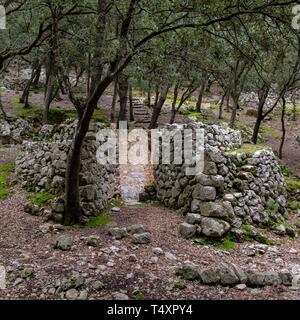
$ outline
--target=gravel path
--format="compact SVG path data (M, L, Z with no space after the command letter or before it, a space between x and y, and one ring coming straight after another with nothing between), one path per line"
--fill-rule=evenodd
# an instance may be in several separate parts
M44 223L41 217L33 217L26 214L23 209L26 197L20 188L16 187L11 198L0 202L1 223L0 228L0 264L6 267L8 281L6 290L0 290L0 299L59 299L64 297L58 287L74 274L79 275L85 283L79 290L87 294L89 299L112 299L114 292L123 292L133 299L132 292L137 289L143 292L145 299L300 299L300 293L285 287L255 289L247 288L243 292L234 288L214 287L204 286L197 282L186 282L175 276L175 271L182 262L189 261L195 263L200 269L208 266L217 265L221 262L233 262L248 270L276 270L290 269L296 264L300 264L300 250L299 239L292 241L281 238L276 239L282 244L276 250L252 243L238 244L234 251L226 252L212 246L193 245L190 241L178 237L178 225L183 219L169 210L150 206L126 207L122 208L120 213L109 213L119 227L127 227L133 224L141 223L150 230L152 242L148 245L136 246L132 244L130 238L126 238L120 241L113 240L107 233L107 228L86 229L78 228L59 228L59 230L43 234L38 229ZM66 252L54 249L54 245L59 235L70 235L75 238L72 250ZM99 247L89 247L86 239L92 235L99 236L100 242ZM157 246L163 250L164 254L158 257L158 261L153 264L153 250ZM97 291L92 289L97 280L104 284L104 289ZM167 259L164 253L170 253L176 256L176 260ZM34 268L33 274L28 277L24 276L24 271L28 273L28 268ZM178 283L182 283L185 287L182 291L175 288ZM258 250L258 254L253 257L253 251ZM23 271L24 279L19 275Z

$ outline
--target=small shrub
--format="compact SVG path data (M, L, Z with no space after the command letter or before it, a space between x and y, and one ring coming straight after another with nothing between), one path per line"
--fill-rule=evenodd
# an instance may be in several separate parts
M133 296L136 298L134 299L141 300L145 299L145 296L143 292L139 290L135 290L133 293Z

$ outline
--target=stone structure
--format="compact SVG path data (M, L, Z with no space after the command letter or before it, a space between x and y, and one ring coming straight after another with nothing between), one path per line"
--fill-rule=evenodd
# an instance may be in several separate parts
M23 186L37 192L47 191L62 196L64 192L67 156L77 122L69 121L56 127L48 125L43 127L41 131L41 141L37 142L23 142L23 150L16 161L16 171L17 175L23 182ZM95 134L100 129L104 127L101 123L91 124L91 129L86 138L82 150L82 166L80 176L80 193L82 206L86 216L88 216L103 209L115 195L118 172L116 166L112 165L101 166L97 163L96 156L98 145ZM62 214L64 210L64 206L63 201L59 201L54 207L57 214Z
M243 225L261 225L265 226L284 221L284 215L287 205L285 194L285 181L276 158L272 151L249 145L242 145L241 132L215 125L209 126L199 123L178 127L182 129L205 129L205 163L204 172L197 176L186 176L185 171L186 165L157 165L156 170L156 187L158 199L166 206L177 210L180 209L184 214L193 213L195 221L183 224L180 228L182 235L189 238L197 234L219 239L232 228L238 229Z
M3 144L3 145L10 144L20 144L24 141L23 140L33 135L34 131L32 127L27 121L20 118L10 118L9 120L5 120L1 118L0 119L0 145Z

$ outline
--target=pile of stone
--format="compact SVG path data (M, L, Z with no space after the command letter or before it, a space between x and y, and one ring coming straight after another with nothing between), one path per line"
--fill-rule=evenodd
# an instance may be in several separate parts
M20 118L10 118L9 120L5 120L1 118L0 119L0 145L18 144L22 144L23 140L27 139L32 137L34 133L34 129L32 127L27 121Z
M236 288L246 288L246 286L253 287L276 286L282 285L287 286L292 286L293 279L295 275L288 271L277 272L273 271L262 272L250 271L245 272L243 269L233 264L222 263L218 266L205 269L199 271L192 263L187 263L178 269L176 275L181 277L186 280L192 281L197 280L206 285L238 286Z
M60 126L44 126L41 131L41 141L37 142L24 142L22 151L16 161L16 173L23 183L23 187L39 192L47 191L62 197L64 192L67 160L67 156L72 140L77 121L68 121ZM96 132L104 127L101 123L93 125L86 138L82 150L82 165L80 175L80 194L82 207L86 216L88 216L103 209L114 196L116 191L117 173L117 169L115 165L100 165L97 161L96 156L99 145L96 139ZM61 216L64 211L64 203L61 199L53 205L53 210Z
M173 164L167 165L161 164L156 167L156 182L157 198L167 207L182 211L183 214L192 213L200 215L201 222L197 223L197 233L214 237L220 237L233 228L239 228L243 225L254 225L267 226L283 221L287 206L285 180L281 172L277 159L272 151L266 150L251 146L242 146L241 136L240 132L227 128L215 126L206 127L202 124L195 124L194 129L205 127L205 161L203 173L196 176L186 176L186 165L179 165ZM196 230L192 222L189 226L181 226L182 233L190 233L185 229ZM189 128L191 125L181 127L184 129ZM175 158L172 153L171 159Z

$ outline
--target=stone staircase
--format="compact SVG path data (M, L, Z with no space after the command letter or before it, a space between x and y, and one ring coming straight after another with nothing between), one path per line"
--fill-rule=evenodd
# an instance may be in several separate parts
M135 122L134 123L134 127L139 128L148 128L149 125L151 120L151 110L140 101L140 99L136 98L133 101L133 109Z

